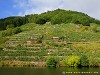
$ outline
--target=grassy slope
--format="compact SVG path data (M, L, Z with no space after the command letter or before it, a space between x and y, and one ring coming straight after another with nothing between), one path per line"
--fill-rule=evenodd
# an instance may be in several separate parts
M2 49L0 52L0 56L1 60L13 60L30 61L45 61L47 56L51 55L56 56L60 56L64 57L72 55L77 55L86 54L88 57L93 58L100 58L100 42L99 44L100 38L100 33L98 32L93 32L92 27L85 27L81 25L77 25L69 23L70 24L53 25L49 24L51 23L47 23L44 25L37 25L32 23L30 24L31 23L24 25L20 27L20 28L24 31L20 33L12 36L9 36L9 40L5 42L7 43L2 45L4 45L3 51ZM31 37L39 38L41 35L43 36L42 41L42 43L35 43L33 42L30 44L25 43L30 40ZM59 37L60 40L53 40L52 37Z

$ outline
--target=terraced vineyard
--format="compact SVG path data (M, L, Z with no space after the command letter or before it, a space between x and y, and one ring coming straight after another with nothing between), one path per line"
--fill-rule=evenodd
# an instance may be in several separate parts
M47 23L44 25L38 25L31 23L29 24L27 24L20 27L22 30L22 32L18 34L12 35L14 36L8 36L9 40L2 44L3 48L0 51L0 60L4 61L6 60L11 61L9 60L16 61L35 61L33 62L40 61L46 61L46 58L49 56L59 57L60 59L61 60L62 60L69 56L74 55L80 55L84 54L88 56L88 57L97 60L95 59L100 59L100 32L93 32L91 28L92 27L87 27L87 28L83 26L69 23L70 24L53 25ZM100 60L97 61L100 62Z

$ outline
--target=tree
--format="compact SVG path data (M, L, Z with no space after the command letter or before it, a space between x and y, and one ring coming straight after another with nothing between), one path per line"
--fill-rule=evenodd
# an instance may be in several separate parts
M89 66L89 61L87 56L85 55L81 55L80 60L81 66Z
M98 25L94 23L92 23L91 26L92 31L94 32L98 32L100 30L96 29L98 28Z
M80 57L78 56L71 56L69 57L68 57L66 61L66 65L72 67L76 67L80 65Z
M36 23L39 24L45 24L47 21L43 18L39 17L41 18L37 18Z
M60 24L61 22L61 17L60 19L59 15L55 15L57 16L52 17L51 22L53 24Z
M8 25L7 25L6 29L9 29L12 28L10 29L14 28L14 25L12 24Z
M46 65L49 67L56 67L58 62L57 61L55 57L50 57L52 56L48 57L46 61Z
M21 28L17 27L18 28L13 29L13 33L16 34L22 32Z
M6 30L1 33L2 35L2 37L9 36L19 33L22 31L18 26L17 28L11 29Z
M81 18L80 16L79 21L80 23L85 26L90 26L90 22L88 18L89 17L83 17Z

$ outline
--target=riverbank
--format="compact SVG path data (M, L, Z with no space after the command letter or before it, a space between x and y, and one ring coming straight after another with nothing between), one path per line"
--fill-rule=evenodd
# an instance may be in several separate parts
M46 63L44 62L30 62L26 61L28 62L22 61L0 61L0 67L45 67L46 65Z
M28 62L24 61L0 61L0 67L35 67L42 68L40 67L44 68L42 67L47 67L47 66L46 62L42 61L38 62L32 62L26 61ZM57 67L69 67L67 66L66 65L64 61L60 61L56 66ZM92 65L87 66L87 69L89 67L99 67L100 69L100 64L96 63L98 64ZM96 65L99 64L97 65L99 66L94 66ZM82 67L81 65L80 67ZM85 67L86 67L86 66L85 66Z

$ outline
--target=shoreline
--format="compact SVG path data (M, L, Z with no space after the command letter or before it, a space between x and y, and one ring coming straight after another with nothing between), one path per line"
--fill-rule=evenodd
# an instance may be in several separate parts
M45 67L46 66L45 62L33 62L25 61L27 62L23 61L0 61L0 67L5 67L3 66L12 67Z
M34 67L39 68L43 68L47 67L46 64L46 62L42 61L36 62L32 62L26 61L28 62L22 61L0 61L0 67L32 67L36 68ZM76 68L81 68L85 67L90 68L100 68L100 66L80 66L82 67L78 67ZM64 65L59 65L55 68L64 67L69 67ZM72 68L74 68L73 66Z

